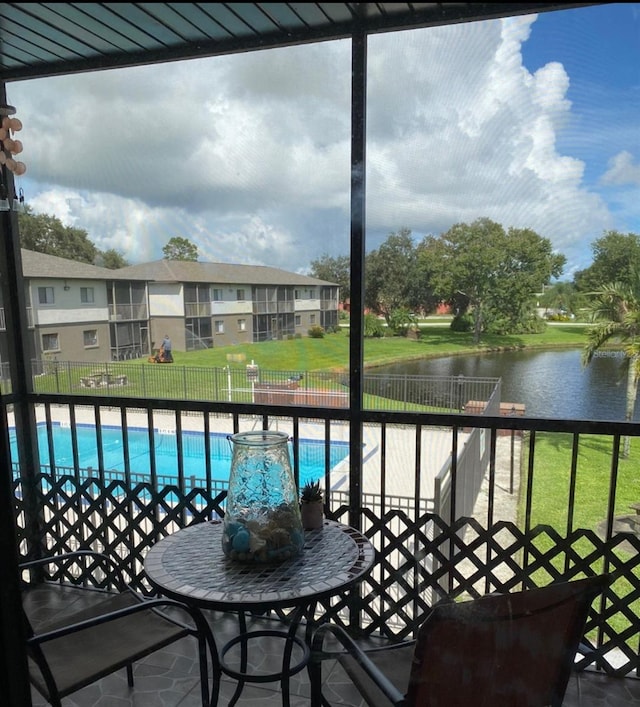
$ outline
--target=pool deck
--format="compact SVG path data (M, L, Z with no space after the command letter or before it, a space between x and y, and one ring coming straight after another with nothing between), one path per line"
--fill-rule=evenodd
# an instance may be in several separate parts
M386 430L385 477L385 492L387 496L413 497L415 493L414 478L416 443L415 428L404 428L400 426L388 426ZM451 430L432 427L423 429L421 442L422 450L421 498L433 498L434 479L448 461L451 451ZM364 482L363 492L367 494L381 494L382 478L380 447L382 442L379 426L366 426L364 432ZM348 488L349 459L347 456L331 472L330 489L343 491ZM299 438L325 441L325 422L304 421L299 424ZM176 415L171 412L155 412L154 425L158 431L171 434L176 432ZM210 419L210 431L223 434L233 434L232 418L211 414ZM336 421L330 427L331 441L349 443L349 427L347 423ZM202 416L185 414L180 418L183 431L204 432ZM96 425L94 407L76 407L76 423ZM127 412L127 426L146 428L148 423L147 412ZM262 415L241 417L240 430L245 431L261 429ZM52 406L51 411L52 421L69 425L69 418L66 406ZM101 411L100 420L102 425L121 426L120 412ZM271 428L293 435L293 424L279 418ZM38 410L37 422L45 422L44 413ZM468 433L461 432L460 450Z

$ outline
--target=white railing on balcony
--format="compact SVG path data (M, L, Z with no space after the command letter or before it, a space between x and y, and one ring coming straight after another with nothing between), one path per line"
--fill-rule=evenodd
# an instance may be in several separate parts
M185 317L207 317L212 315L212 308L210 302L185 302Z
M146 303L140 303L138 304L109 304L109 317L111 321L138 320L144 320L148 319L148 311Z
M6 321L5 310L3 306L0 310L0 331L6 331ZM27 307L26 311L27 315L27 326L31 328L34 326L33 319L33 310L31 307Z

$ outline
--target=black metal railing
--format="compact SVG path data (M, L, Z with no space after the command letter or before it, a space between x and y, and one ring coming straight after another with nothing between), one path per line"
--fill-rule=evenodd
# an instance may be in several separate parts
M276 427L290 432L294 473L299 483L308 440L318 445L318 471L326 492L326 515L348 523L353 516L378 551L374 571L359 589L318 610L366 634L398 639L412 634L415 619L440 596L467 597L498 590L517 589L604 571L610 572L614 583L590 616L587 635L595 647L598 667L616 675L638 674L640 576L640 541L634 532L620 532L619 521L629 513L630 473L618 456L622 434L637 432L634 425L455 414L441 415L372 411L364 414L361 492L352 498L348 456L335 463L326 451L349 442L348 414L332 409L262 407L257 415L253 405L212 406L208 403L42 396L32 398L40 428L43 463L35 476L27 469L13 469L20 549L24 557L88 547L119 557L125 574L141 591L149 591L143 572L143 558L153 542L183 526L224 515L226 461L218 457L216 446L229 434L244 429ZM596 471L605 490L596 500L599 507L585 523L582 503L593 491L589 455L597 445L610 450L606 465ZM476 434L486 449L482 487L465 473L460 461L466 442ZM566 511L560 520L545 514L550 505L547 471L536 459L545 447L563 451L556 461L554 493ZM448 505L436 513L436 479L443 463L451 458L449 476L455 491ZM110 459L110 428L119 429L120 468ZM87 464L87 433L95 448L95 460ZM161 456L169 453L172 473L164 471ZM142 429L147 443L143 449L134 435ZM190 457L200 461L196 473L189 467Z
M349 381L346 373L290 370L282 371L264 369L241 362L222 367L197 367L153 362L145 361L134 365L118 361L95 363L52 360L32 362L35 390L40 393L104 395L114 395L141 398L165 398L219 402L312 406L332 408L347 408L349 398ZM490 400L499 400L501 381L496 378L457 376L390 375L366 372L363 383L368 408L382 410L404 410L487 413ZM138 346L122 350L123 355L135 358L143 355Z

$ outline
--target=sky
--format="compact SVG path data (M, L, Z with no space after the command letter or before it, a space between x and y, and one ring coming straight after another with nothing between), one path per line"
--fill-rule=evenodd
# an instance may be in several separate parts
M350 47L348 39L237 55L18 82L8 85L7 96L24 126L20 136L28 172L15 183L35 212L55 215L66 225L84 229L99 249L118 249L131 264L162 258L162 248L173 237L185 237L197 245L200 261L269 265L305 274L316 258L349 254L350 174ZM409 227L417 244L426 235L440 235L453 225L487 217L507 227L531 228L568 259L561 279L569 280L592 262L592 243L609 230L640 233L640 3L615 3L558 12L376 35L369 38L366 249L377 249L390 233Z

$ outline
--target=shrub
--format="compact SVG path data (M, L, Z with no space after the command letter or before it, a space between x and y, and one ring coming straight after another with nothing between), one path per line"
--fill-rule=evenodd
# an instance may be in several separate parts
M417 320L414 313L410 310L404 307L400 307L392 311L389 317L389 325L394 333L406 336L409 329L413 326L417 326Z
M455 316L450 325L450 330L457 332L467 332L472 331L473 327L473 320L472 315L468 313L464 313Z
M323 338L325 334L325 330L320 325L316 325L311 327L308 331L308 336L311 338L319 339Z
M369 313L364 316L364 337L371 337L382 338L385 334L385 328L376 315Z

